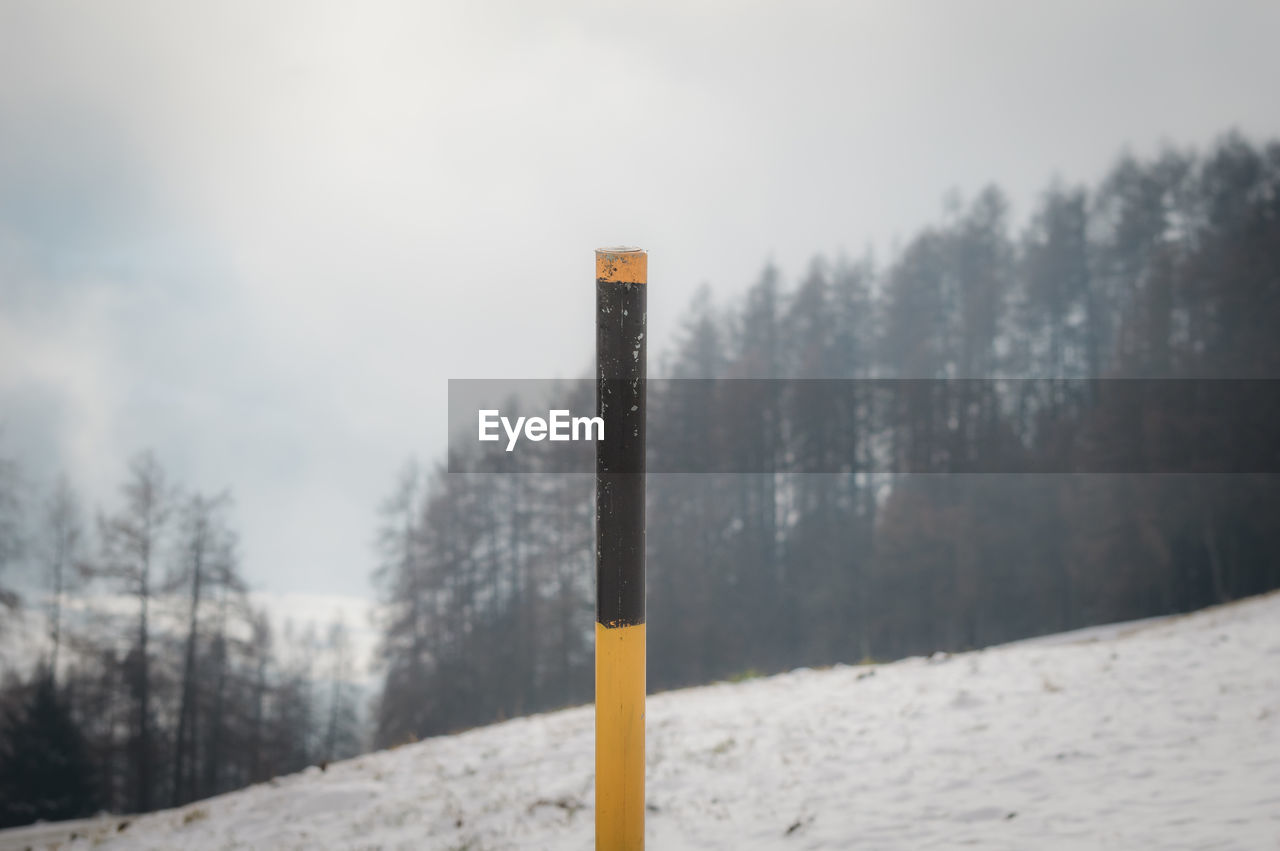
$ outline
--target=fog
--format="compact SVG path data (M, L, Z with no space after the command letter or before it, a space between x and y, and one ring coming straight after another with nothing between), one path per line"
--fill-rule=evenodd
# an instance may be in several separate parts
M1280 7L1272 3L748 3L355 5L6 2L0 13L0 455L15 459L30 486L45 487L63 470L92 506L113 500L130 454L150 446L173 475L195 489L232 489L247 579L261 591L368 595L375 510L409 454L434 462L445 449L446 379L579 377L591 365L592 248L626 241L650 250L650 319L655 363L696 287L708 281L722 299L744 290L770 260L794 281L814 254L892 257L898 242L939 216L948 192L968 199L993 180L1009 193L1018 222L1050 177L1095 182L1122 148L1149 154L1165 143L1202 148L1231 127L1260 139L1280 132L1274 104Z

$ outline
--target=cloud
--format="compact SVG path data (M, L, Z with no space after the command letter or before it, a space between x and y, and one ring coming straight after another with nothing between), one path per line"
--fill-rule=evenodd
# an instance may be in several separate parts
M1268 37L1280 27L1280 7L1265 2L1219 5L995 2L542 4L38 2L0 6L0 390L6 445L39 479L64 466L99 505L111 502L129 453L148 446L191 488L234 490L248 574L266 590L367 593L375 508L404 456L444 450L447 378L577 377L591 363L592 248L626 241L651 249L650 322L657 352L700 282L731 292L753 281L767 257L797 275L813 253L883 249L933 218L947 188L972 193L992 179L1009 188L1020 216L1050 176L1094 180L1124 143L1147 151L1164 139L1199 145L1233 125L1255 135L1280 134L1272 84L1280 65Z

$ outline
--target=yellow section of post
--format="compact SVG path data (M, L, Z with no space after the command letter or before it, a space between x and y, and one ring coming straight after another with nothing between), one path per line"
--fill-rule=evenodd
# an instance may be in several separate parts
M624 247L596 249L596 281L647 284L647 252L640 248Z
M611 628L596 622L596 851L637 851L644 848L645 782L645 722L646 644L645 623Z

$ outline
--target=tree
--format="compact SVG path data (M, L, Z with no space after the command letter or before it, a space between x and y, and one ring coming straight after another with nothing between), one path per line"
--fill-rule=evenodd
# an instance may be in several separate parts
M428 587L420 527L422 477L417 465L411 461L402 470L394 492L381 507L382 525L378 532L378 547L382 562L373 577L382 599L382 641L379 651L386 673L378 710L378 741L383 744L397 744L418 733L421 723L420 714L427 706L428 696L423 692L428 682L429 611L436 589Z
M758 474L653 475L647 497L649 684L664 689L757 670L980 646L1050 631L1184 610L1280 586L1280 483L1275 476L1039 475L1075 463L1104 468L1118 432L1149 454L1168 444L1209 469L1226 459L1274 457L1274 439L1259 416L1256 434L1214 434L1212 402L1144 404L1119 376L1274 378L1280 371L1274 330L1280 319L1280 143L1257 148L1231 134L1202 157L1173 151L1147 161L1123 156L1099 187L1049 186L1017 241L1010 238L1006 199L990 187L915 236L885 267L816 261L793 288L770 266L741 298L717 307L708 288L699 289L660 371L667 381L649 384L649 470L759 470ZM455 448L446 474L410 475L398 490L382 527L382 652L386 674L379 710L379 742L389 744L538 709L562 694L590 699L591 481L540 476L536 460L483 458ZM885 466L946 476L885 476ZM823 379L889 379L836 388ZM1029 475L985 475L1010 468Z
M177 727L174 745L172 800L173 807L215 791L217 784L217 769L224 756L215 745L205 753L203 789L197 782L198 744L200 740L199 711L202 691L207 692L213 703L210 722L215 732L223 723L220 708L225 669L225 603L228 594L243 594L244 585L237 572L234 551L235 540L224 516L231 498L224 493L213 497L196 494L186 500L182 509L181 542L175 571L170 579L171 587L187 586L188 594L187 628L184 646ZM212 604L216 615L209 642L211 678L203 679L200 668L201 611Z
M4 457L0 457L0 578L8 566L19 558L23 551L23 542L21 530L21 504L19 496L19 473L16 463ZM0 584L0 609L16 609L21 600L17 593Z
M359 752L360 743L359 739L357 709L355 703L354 667L350 634L343 618L339 614L329 626L325 650L328 656L328 670L329 688L327 714L321 758L326 762L347 758Z
M247 757L247 767L246 778L248 782L257 782L267 779L266 736L267 707L271 686L268 675L272 662L274 636L270 619L265 611L251 611L250 618L251 641L250 646L251 681L248 716Z
M93 770L84 738L73 720L67 701L59 695L51 671L39 670L28 688L29 694L5 719L0 734L0 828L27 824L40 820L61 820L91 815L97 808Z
M83 550L83 519L79 502L66 477L60 477L45 506L40 553L41 563L49 589L48 614L48 629L50 644L49 675L56 680L58 675L59 652L63 642L63 610L64 596L78 585L84 571Z
M151 659L151 608L156 590L154 573L163 547L166 543L173 496L160 465L151 453L142 453L130 462L130 477L122 489L125 504L117 514L99 519L101 554L93 573L118 586L121 592L136 599L137 607L135 642L128 661L131 690L135 707L131 747L133 806L139 813L151 810L155 783Z

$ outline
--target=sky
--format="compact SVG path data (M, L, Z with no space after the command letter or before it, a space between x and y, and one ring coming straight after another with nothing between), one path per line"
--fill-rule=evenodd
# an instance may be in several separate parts
M1202 148L1232 127L1256 140L1280 137L1274 82L1280 78L1280 4L1272 2L942 2L732 2L562 3L82 2L0 0L0 455L17 460L34 494L65 472L91 508L111 509L131 454L148 447L187 489L233 492L245 573L261 594L323 601L370 596L377 508L410 455L433 464L445 450L447 379L580 377L592 368L593 248L626 243L649 249L651 358L657 358L698 285L709 282L722 302L749 286L771 260L793 281L815 254L890 257L896 245L939 216L947 193L970 197L991 181L1008 191L1016 222L1051 179L1094 183L1123 148L1144 156L1169 143Z

